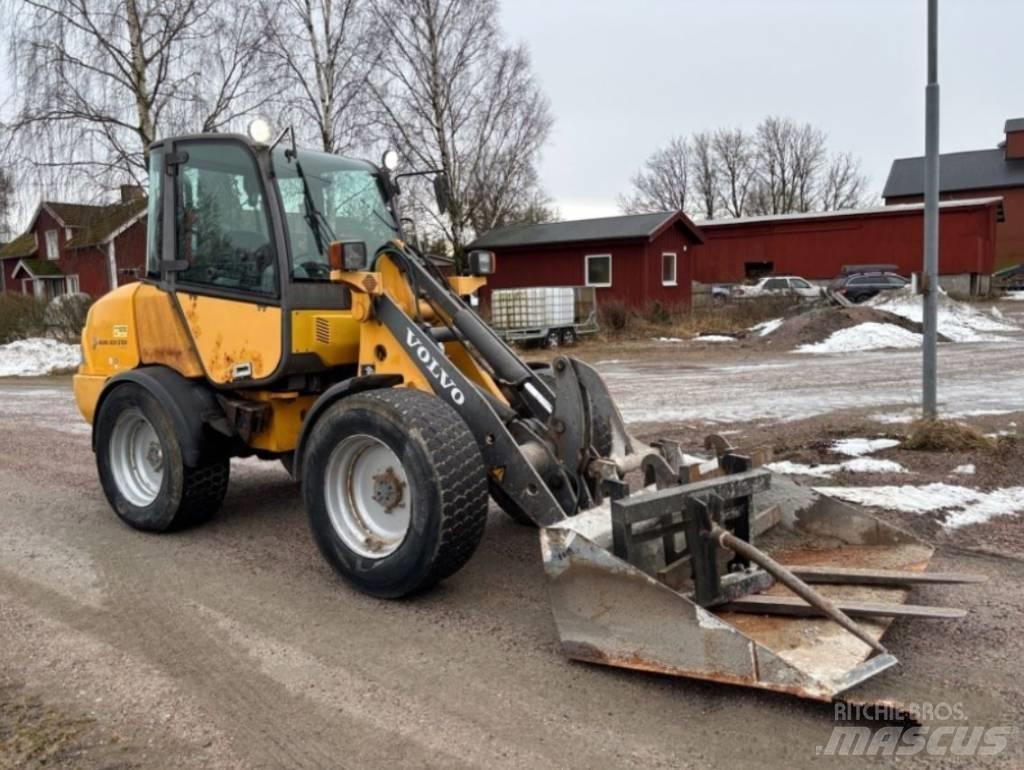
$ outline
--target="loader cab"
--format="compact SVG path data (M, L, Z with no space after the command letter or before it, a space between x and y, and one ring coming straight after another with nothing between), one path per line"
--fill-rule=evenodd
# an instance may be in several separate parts
M352 305L349 290L329 280L326 245L335 239L364 242L370 255L401 232L387 175L371 163L312 151L267 147L241 135L196 135L155 142L150 151L147 281L157 284L170 295L199 354L206 376L213 384L228 387L286 387L294 378L323 373L345 363L349 353L335 346L333 361L302 341L315 324L314 313L343 313Z

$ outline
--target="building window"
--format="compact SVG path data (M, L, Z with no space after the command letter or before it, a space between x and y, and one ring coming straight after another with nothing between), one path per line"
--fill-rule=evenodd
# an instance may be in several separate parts
M58 230L53 229L45 231L46 251L47 259L53 261L57 260L59 257Z
M601 255L587 255L585 258L585 285L593 287L610 287L612 284L612 260L611 255L607 254Z
M677 257L676 253L662 253L662 286L677 286Z
M66 227L68 228L65 228L65 239L66 241L70 241L72 237L72 231L70 227Z
M69 294L76 294L80 292L79 283L79 275L69 275L65 277L66 291Z

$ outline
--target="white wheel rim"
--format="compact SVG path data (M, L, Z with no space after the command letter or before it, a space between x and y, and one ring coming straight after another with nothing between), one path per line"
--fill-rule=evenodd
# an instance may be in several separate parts
M122 495L134 506L144 508L153 503L161 489L164 473L164 456L162 444L153 426L138 408L126 409L117 419L112 432L109 453L110 465L116 486Z
M381 441L371 436L359 434L347 437L336 446L328 458L324 482L326 507L332 526L339 537L348 548L365 558L380 559L393 554L404 541L410 526L413 500L405 470L395 453Z

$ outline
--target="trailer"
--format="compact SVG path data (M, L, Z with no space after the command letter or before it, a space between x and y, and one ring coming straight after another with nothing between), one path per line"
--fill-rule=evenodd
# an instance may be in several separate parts
M517 343L534 343L549 348L574 345L581 337L598 331L596 291L593 287L529 287L493 290L491 301L491 326L505 341Z

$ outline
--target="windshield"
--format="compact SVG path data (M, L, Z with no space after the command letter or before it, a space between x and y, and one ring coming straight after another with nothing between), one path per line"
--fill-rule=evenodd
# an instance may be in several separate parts
M326 247L329 240L361 241L366 244L368 254L373 254L390 240L398 236L398 228L382 194L380 178L372 164L323 153L299 150L298 158L312 202L327 228L317 224L315 213L308 210L303 184L296 161L286 159L284 149L276 148L273 154L273 165L288 232L291 276L296 279L327 280L328 274ZM318 247L318 227L321 233L328 232L329 237L321 237L322 249Z

